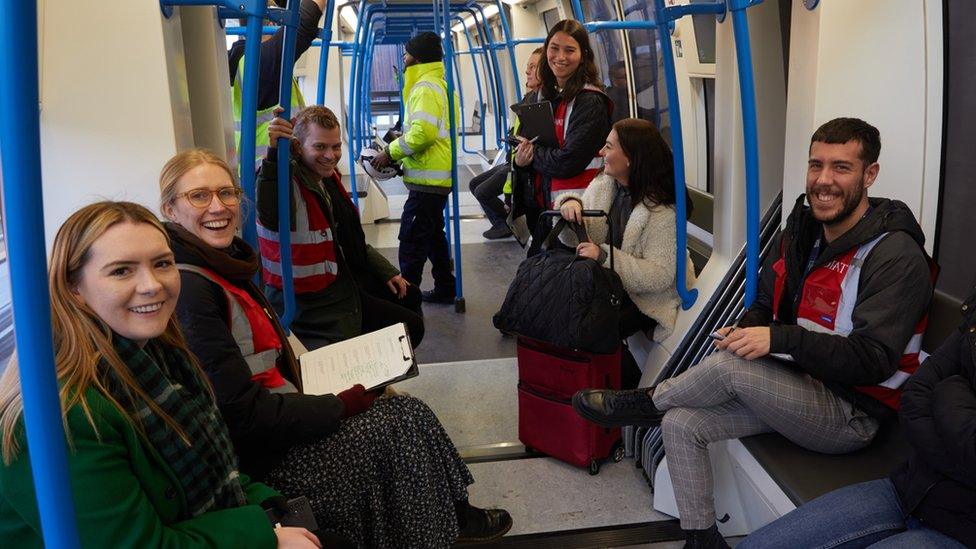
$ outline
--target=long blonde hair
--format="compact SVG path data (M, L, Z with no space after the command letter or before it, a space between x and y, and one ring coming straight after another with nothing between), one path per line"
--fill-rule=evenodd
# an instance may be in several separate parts
M97 430L85 392L93 387L109 400L138 427L140 423L108 390L102 364L120 381L131 402L142 401L176 431L189 444L185 431L153 401L133 377L113 347L111 329L73 291L78 285L81 271L90 258L90 250L95 241L114 225L126 222L151 225L168 238L166 232L154 214L143 206L129 202L104 201L89 205L71 215L56 234L50 261L48 278L51 303L53 343L63 422L70 443L70 435L67 431L67 413L73 406L80 405L92 427ZM13 358L0 380L0 427L3 462L9 465L20 452L16 436L23 406L18 363ZM187 348L175 320L170 318L163 333L158 339L167 344ZM202 372L191 356L191 361L202 376Z

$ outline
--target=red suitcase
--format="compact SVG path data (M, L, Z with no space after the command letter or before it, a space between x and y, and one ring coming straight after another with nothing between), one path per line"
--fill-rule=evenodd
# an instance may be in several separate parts
M597 475L602 461L612 456L615 462L623 458L620 428L603 428L587 421L576 414L571 405L571 398L578 390L588 388L620 388L621 350L611 354L597 354L567 349L525 338L519 338L517 342L519 427L519 439L527 447L574 465L589 468L590 474Z

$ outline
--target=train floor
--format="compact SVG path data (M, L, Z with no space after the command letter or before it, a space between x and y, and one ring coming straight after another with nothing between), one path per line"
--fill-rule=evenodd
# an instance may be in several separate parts
M421 376L396 385L396 389L423 399L435 411L473 473L476 482L470 489L471 501L480 506L507 508L515 523L509 534L493 547L556 547L563 549L582 547L639 547L670 548L683 546L677 520L653 510L653 493L632 459L603 465L598 475L527 450L518 440L517 375L514 340L495 330L491 321L525 252L513 238L490 241L480 235L490 226L477 209L462 208L461 255L466 311L458 314L451 305L423 304L426 326L424 341L417 350ZM397 265L398 195L389 191L392 219L364 226L367 241ZM478 207L469 192L461 193L460 205ZM421 288L431 288L429 266Z

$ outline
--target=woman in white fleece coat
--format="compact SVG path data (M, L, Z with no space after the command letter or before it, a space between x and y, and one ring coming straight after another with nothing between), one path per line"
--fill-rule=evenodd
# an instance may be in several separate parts
M620 336L624 339L641 329L656 341L662 341L672 333L680 302L676 287L676 224L673 158L670 149L654 125L648 121L630 118L616 122L601 152L605 160L604 172L593 180L582 195L567 194L560 198L560 208L563 218L572 221L584 221L589 241L576 244L579 255L597 260L609 268L609 247L614 246L614 266L621 278L627 296L621 308ZM597 209L608 213L608 218L581 217L582 209ZM695 276L690 258L686 263L688 285L694 284ZM614 242L608 242L608 221L614 228Z

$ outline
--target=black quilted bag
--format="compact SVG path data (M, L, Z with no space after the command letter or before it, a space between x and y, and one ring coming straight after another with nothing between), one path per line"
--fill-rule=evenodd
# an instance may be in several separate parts
M610 269L602 267L594 260L583 258L566 249L552 248L551 244L567 222L561 218L543 244L544 252L522 261L500 309L493 317L494 326L502 331L542 341L562 347L596 353L606 354L615 352L620 345L619 326L620 306L625 293L619 276L613 269L613 246L610 253ZM584 216L606 215L598 210L586 210Z

